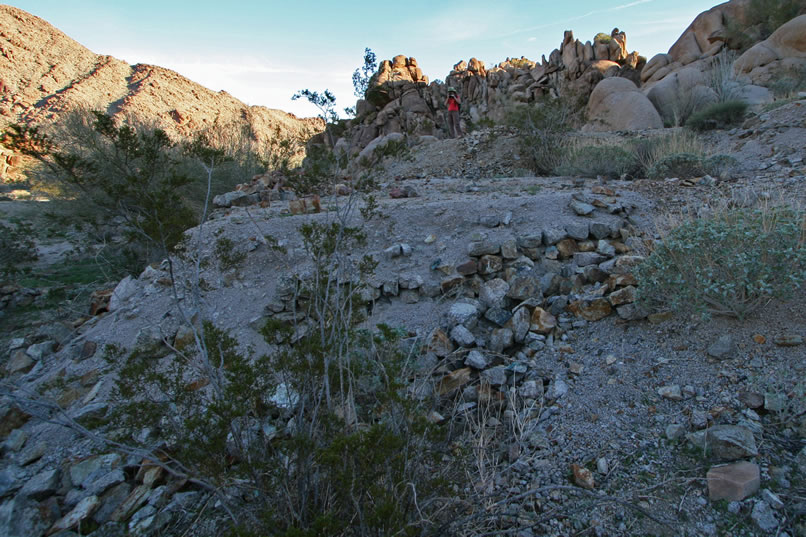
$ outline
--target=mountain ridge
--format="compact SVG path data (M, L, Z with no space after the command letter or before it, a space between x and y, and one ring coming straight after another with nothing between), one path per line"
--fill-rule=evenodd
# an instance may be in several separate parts
M172 70L159 66L141 63L133 65L109 55L95 53L43 19L13 6L0 5L0 128L12 123L43 125L57 122L70 111L79 108L101 110L117 118L145 121L161 128L174 138L186 138L204 130L236 126L246 128L256 142L265 143L276 137L300 137L323 129L324 123L320 118L300 118L290 113L261 106L249 106L223 90L217 92L203 86Z

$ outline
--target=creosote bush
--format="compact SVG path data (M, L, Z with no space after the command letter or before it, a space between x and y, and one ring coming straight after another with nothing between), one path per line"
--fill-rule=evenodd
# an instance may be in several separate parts
M23 154L33 157L39 164L29 172L31 183L37 188L44 188L51 197L65 201L60 205L71 222L80 222L96 243L105 245L95 258L110 260L109 272L116 275L139 272L145 263L162 260L182 239L184 231L199 221L207 201L217 187L229 189L236 181L246 179L240 174L261 169L260 156L251 152L248 132L237 132L229 138L220 134L215 142L220 148L213 148L208 138L202 134L192 142L179 144L171 140L163 130L139 124L120 123L104 113L77 109L46 133L37 127L12 124L2 136L6 144Z
M712 217L693 220L673 229L658 245L638 270L639 288L639 301L649 307L667 307L679 311L722 315L743 318L773 298L787 299L806 282L806 212L784 207L761 209L728 209Z
M356 328L364 319L363 280L374 271L376 263L369 257L358 259L350 254L365 241L364 229L348 225L349 208L330 220L309 222L300 228L303 245L313 266L305 274L284 279L282 294L294 304L291 317L268 317L261 331L273 354L258 356L250 349L239 348L232 336L207 321L189 323L182 339L158 341L126 355L118 349L108 348L110 360L124 363L116 389L116 408L110 419L122 440L150 450L171 471L217 499L229 514L230 535L304 537L332 535L428 535L451 514L447 475L454 484L462 475L447 458L447 431L427 420L428 403L411 395L412 361L400 343L401 331L380 325L373 331Z
M739 124L744 120L748 106L747 102L735 100L731 100L709 106L691 115L686 122L686 126L696 131L701 131L728 128Z

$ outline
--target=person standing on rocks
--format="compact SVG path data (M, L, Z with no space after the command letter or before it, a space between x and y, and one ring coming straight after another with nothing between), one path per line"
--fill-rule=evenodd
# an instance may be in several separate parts
M449 86L448 91L448 95L445 102L448 109L448 124L450 133L452 138L462 137L463 134L460 123L460 118L459 113L461 104L461 100L455 88Z

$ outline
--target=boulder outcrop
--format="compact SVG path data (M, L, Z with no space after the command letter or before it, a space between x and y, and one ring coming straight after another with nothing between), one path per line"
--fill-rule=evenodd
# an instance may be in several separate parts
M666 53L657 55L650 59L640 74L642 89L666 122L677 124L692 112L721 100L730 99L743 100L752 106L772 101L772 93L763 86L771 86L776 78L802 69L806 64L806 15L801 15L784 24L767 39L754 45L733 62L737 52L744 44L739 42L742 32L737 32L734 28L746 28L745 37L753 34L754 22L749 0L730 0L700 14Z
M372 78L365 98L356 103L356 116L333 138L336 151L355 159L373 142L396 133L416 139L425 136L447 137L448 133L445 101L449 87L456 88L462 99L461 120L466 123L478 123L484 120L502 121L513 105L533 102L544 96L570 96L586 99L601 80L612 77L623 77L640 85L640 72L646 61L635 52L628 53L625 33L616 28L609 34L598 34L593 40L582 43L569 31L565 32L562 45L538 63L524 58L506 60L490 68L476 58L456 63L443 82L429 82L418 66L416 59L402 55L381 62L378 72ZM321 137L313 143L326 143L326 137Z
M769 38L753 46L739 57L733 64L734 74L747 77L754 84L766 85L773 81L775 77L788 71L803 70L806 66L806 15L801 15L780 26Z
M662 119L650 100L643 94L633 82L628 79L617 77L602 80L593 91L589 100L587 111L589 122L585 130L638 130L662 128L663 124Z

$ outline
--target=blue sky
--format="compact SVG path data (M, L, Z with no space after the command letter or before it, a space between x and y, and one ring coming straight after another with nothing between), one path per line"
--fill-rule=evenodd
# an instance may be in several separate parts
M291 0L281 1L137 0L19 0L8 2L46 20L94 52L111 55L131 63L150 63L170 68L216 91L223 89L246 103L285 110L301 116L315 115L315 109L306 102L289 100L296 89L331 90L337 96L339 109L356 104L351 82L352 71L362 63L364 47L370 47L381 60L400 54L415 57L425 74L432 79L443 79L455 63L475 56L489 66L514 56L537 60L560 46L564 30L570 29L582 42L617 27L626 32L628 48L648 57L667 51L696 15L720 3L714 0L579 0L562 2L557 0L435 1L380 2Z

